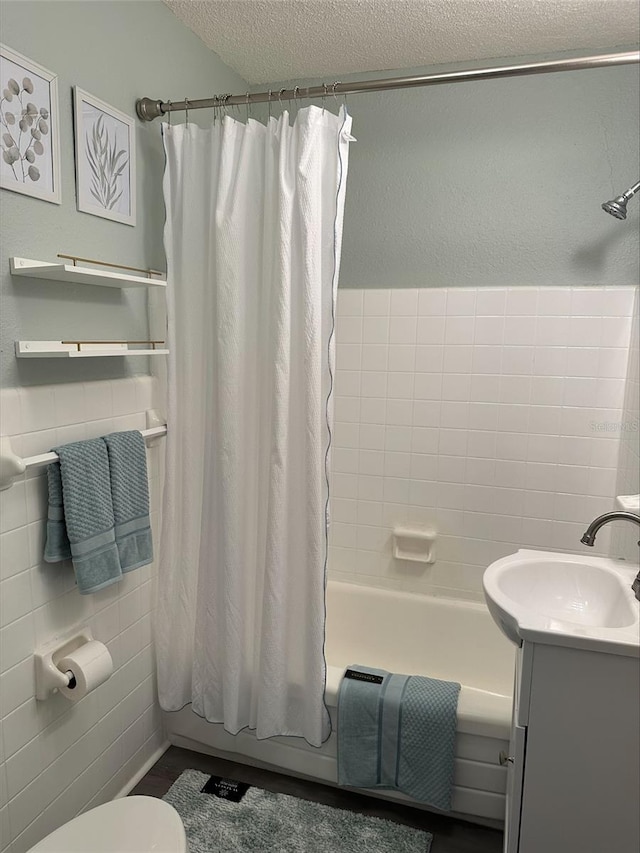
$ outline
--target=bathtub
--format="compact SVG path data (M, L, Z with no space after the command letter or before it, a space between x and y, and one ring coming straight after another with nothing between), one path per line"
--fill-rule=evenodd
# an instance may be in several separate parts
M336 785L337 773L336 744L337 695L342 674L348 665L357 663L407 674L420 674L457 681L462 685L458 706L453 803L453 816L497 826L505 819L506 768L499 763L500 752L509 750L515 650L494 624L484 604L371 588L330 580L327 590L327 679L325 699L331 715L333 734L320 749L311 747L299 738L274 738L258 741L249 730L234 736L225 732L221 724L209 724L186 708L164 715L167 737L173 745ZM374 790L366 793L422 808L429 808L397 792Z

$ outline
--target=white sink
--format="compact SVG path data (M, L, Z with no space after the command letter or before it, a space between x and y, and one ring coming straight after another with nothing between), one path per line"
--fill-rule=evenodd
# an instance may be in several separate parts
M514 554L495 562L484 572L483 587L488 607L496 623L507 637L519 646L525 640L638 656L640 645L640 606L631 589L631 584L639 568L626 562L605 558L529 550L521 550Z

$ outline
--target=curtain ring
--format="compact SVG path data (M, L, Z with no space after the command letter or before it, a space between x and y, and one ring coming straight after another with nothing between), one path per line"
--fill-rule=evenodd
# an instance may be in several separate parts
M189 120L189 102L187 98L185 96L184 100L185 108L185 124L188 124Z
M268 122L270 122L271 118L271 107L272 91L270 88L268 91Z
M171 126L171 112L170 108L167 112L167 121L169 126ZM167 102L169 107L171 107L172 103L169 99Z
M248 123L250 115L250 94L248 91L246 94L246 119L247 123Z
M281 110L282 112L282 95L286 90L286 88L282 87L279 91L278 97Z
M323 94L321 97L322 103L322 109L324 115L325 109L325 100L327 96L327 84L322 82Z

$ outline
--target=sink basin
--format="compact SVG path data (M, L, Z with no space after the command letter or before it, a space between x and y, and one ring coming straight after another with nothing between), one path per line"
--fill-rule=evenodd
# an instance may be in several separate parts
M638 568L624 562L605 558L529 550L520 550L515 554L495 562L484 572L483 585L487 605L496 623L509 639L519 646L524 639L633 655L639 655L640 603L636 600L630 587Z

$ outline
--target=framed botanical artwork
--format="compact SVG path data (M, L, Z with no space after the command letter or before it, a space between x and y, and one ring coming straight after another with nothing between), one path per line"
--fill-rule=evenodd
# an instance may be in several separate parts
M0 45L0 115L2 155L0 161L0 187L57 204L61 203L58 91L57 84L57 75L4 45Z
M133 119L78 87L74 87L76 183L78 210L132 226L136 225L135 128Z

